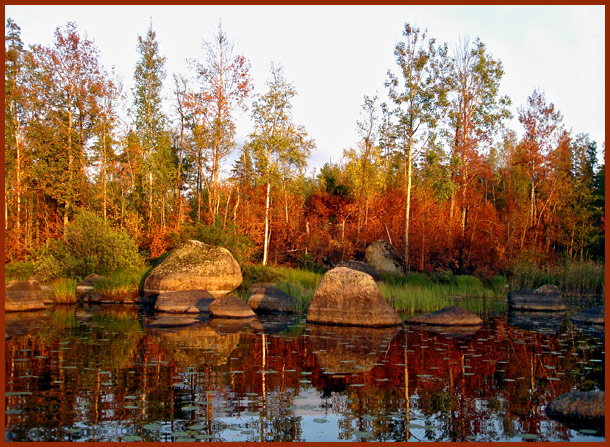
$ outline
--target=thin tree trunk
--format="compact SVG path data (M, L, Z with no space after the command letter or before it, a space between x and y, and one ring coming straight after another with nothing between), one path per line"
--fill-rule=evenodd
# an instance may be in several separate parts
M102 125L102 168L101 170L103 190L103 215L105 222L107 217L107 205L106 170L106 141L105 128L106 122L105 124L105 120Z
M405 166L406 174L406 196L405 219L405 241L404 254L406 267L406 271L409 272L410 270L409 253L409 236L410 214L411 189L412 179L412 138L409 138L408 148L408 152L406 155L406 162Z
M236 201L233 212L233 217L236 230L237 230L237 211L240 201L240 190L238 185L237 190L237 196Z
M228 194L226 202L224 215L223 220L223 230L226 226L226 224L228 213L229 204L231 196L232 191L230 189Z
M21 221L20 217L21 213L21 172L20 168L21 162L21 152L18 132L16 128L15 129L16 158L16 196L17 202L16 221L16 225L18 232L17 244L20 245L20 233Z
M72 112L73 111L69 110L68 115L68 171L69 175L68 186L68 194L65 200L65 207L63 219L63 228L64 236L66 235L67 229L69 222L69 211L71 207L70 193L71 193L73 187L72 183L73 179L73 175L72 168L74 161L73 162L72 145L72 135L73 119Z
M270 200L270 182L267 182L266 195L265 219L265 224L264 245L263 260L262 264L265 265L267 264L268 255L269 235L269 222Z

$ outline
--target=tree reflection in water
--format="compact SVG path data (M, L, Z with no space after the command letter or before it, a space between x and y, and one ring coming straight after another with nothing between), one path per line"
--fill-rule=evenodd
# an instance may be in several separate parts
M563 319L558 326L547 321L542 332L533 331L527 316L490 315L480 330L462 331L417 327L382 329L347 328L310 325L291 319L283 321L271 317L239 322L203 321L187 328L146 328L136 307L104 307L6 316L6 330L13 338L5 342L6 441L114 441L123 440L170 441L174 440L253 441L388 440L479 441L534 439L538 441L603 440L603 436L588 436L547 418L543 410L552 399L572 389L604 389L604 340L588 336Z

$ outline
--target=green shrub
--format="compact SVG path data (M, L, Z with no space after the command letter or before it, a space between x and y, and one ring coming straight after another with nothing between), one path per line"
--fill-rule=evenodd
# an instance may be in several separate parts
M182 241L191 240L197 240L210 245L220 246L225 248L231 252L239 264L243 264L250 261L253 257L255 245L248 237L242 234L238 233L234 224L230 222L223 224L221 216L217 216L216 220L211 225L197 224L193 225L184 232L182 237Z
M450 284L454 283L454 275L452 271L448 270L446 271L435 272L431 274L431 276L432 280L439 284Z
M493 291L495 295L499 295L507 292L506 288L507 290L508 280L503 276L497 275L490 278L487 287Z
M117 270L130 271L137 271L143 268L144 262L134 241L125 232L112 229L108 223L93 213L85 210L80 210L75 216L66 233L64 239L51 241L48 246L44 248L37 266L37 271L45 280L60 277L83 277L91 273L96 273L104 275Z
M5 284L12 280L27 281L34 272L35 270L35 264L30 261L20 261L12 263L5 265Z
M454 276L451 283L456 285L459 289L468 290L475 290L482 289L483 287L482 281L478 278L474 276L470 275L458 275Z

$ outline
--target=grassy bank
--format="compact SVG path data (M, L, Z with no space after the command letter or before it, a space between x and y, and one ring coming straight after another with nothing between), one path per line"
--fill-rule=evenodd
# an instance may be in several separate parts
M530 264L524 263L518 264L511 268L509 276L511 289L536 288L546 284L552 284L557 286L564 294L579 295L603 295L605 290L605 264L591 261L585 261L583 262L568 262L558 265L547 265L540 267Z
M65 278L61 278L56 280L52 284L52 294L51 299L57 304L77 304L76 291L77 281L73 279Z
M249 289L252 284L258 282L271 283L275 283L278 289L293 296L296 301L295 310L299 313L305 313L318 285L322 278L323 274L301 269L278 267L274 267L249 264L242 266L243 281L234 294L246 302L250 295Z
M444 272L433 275L427 275L415 273L402 276L396 275L382 275L383 281L380 285L380 291L392 308L402 315L408 315L439 310L448 305L455 305L479 314L484 313L489 310L506 310L506 289L503 285L507 282L501 277L496 277L485 286L478 278L468 275L454 275L449 272Z
M402 276L396 275L382 275L383 281L379 283L380 291L390 305L399 313L404 315L438 310L448 305L457 305L480 314L490 310L506 310L506 280L501 277L492 278L486 288L479 279L469 275L453 275L448 272L439 274L430 276L416 273ZM248 288L255 282L274 282L277 288L296 298L296 311L300 313L306 312L323 275L306 270L280 267L265 267L258 265L247 265L242 267L244 281L235 293L246 302L250 294Z
M136 297L139 295L144 276L149 272L148 268L142 270L125 272L123 271L117 271L112 273L101 280L94 281L93 285L95 292L107 298L120 300L122 298Z

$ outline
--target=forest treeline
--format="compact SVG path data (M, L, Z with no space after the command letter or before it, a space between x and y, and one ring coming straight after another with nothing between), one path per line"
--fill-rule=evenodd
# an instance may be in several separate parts
M357 125L360 140L344 151L340 162L326 163L315 175L306 176L308 158L316 142L292 117L292 100L297 93L278 65L272 65L267 84L254 90L248 58L240 54L219 25L213 39L203 42L203 57L189 60L189 72L168 76L153 25L133 43L139 57L133 69L133 88L126 92L116 74L101 65L98 48L71 22L56 30L53 44L23 46L18 25L9 18L5 26L5 255L8 262L37 258L52 239L62 239L80 210L92 212L117 231L127 234L149 258L157 257L188 237L229 246L241 261L283 264L329 263L361 257L369 242L387 239L405 256L410 271L430 272L441 270L488 275L505 270L515 262L550 263L565 259L604 259L604 141L599 162L597 143L586 134L572 132L542 89L536 89L518 110L519 132L509 126L511 100L499 93L504 68L479 39L464 39L451 46L406 23L396 47L378 50L394 52L396 65L388 69L384 88L390 101L381 104L379 98L364 95ZM254 129L241 146L235 143L237 111L248 105ZM162 97L167 82L172 85L172 98Z

